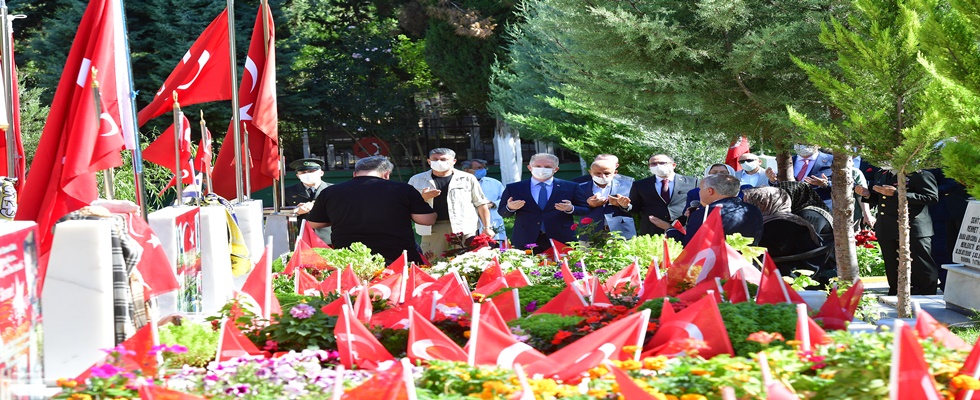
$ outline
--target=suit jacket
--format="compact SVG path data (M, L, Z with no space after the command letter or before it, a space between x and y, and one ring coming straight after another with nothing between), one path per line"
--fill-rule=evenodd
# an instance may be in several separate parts
M936 179L932 173L923 170L907 175L907 191L910 237L915 238L933 236L934 230L928 206L939 202L939 191ZM869 205L877 207L875 230L877 237L884 240L898 240L898 195L884 196L869 188L871 195L869 199ZM887 170L880 170L875 175L869 186L882 185L889 185L897 187L897 175Z
M819 177L825 175L830 179L832 175L832 167L833 155L817 151L817 157L810 171L806 176ZM819 187L813 186L813 187L822 200L831 200L831 189L829 186L825 187ZM792 160L795 172L795 163L799 156L793 155Z
M686 200L688 191L698 187L698 180L694 177L679 175L675 175L674 189L668 205L660 196L660 189L655 176L636 181L632 186L629 197L631 201L630 210L640 222L639 234L651 235L665 232L650 222L648 216L654 216L660 219L671 223L681 217L687 207Z
M591 218L599 224L598 228L607 227L611 231L617 231L621 233L622 237L629 239L636 235L636 230L632 215L621 208L607 203L599 207L591 208L586 216ZM617 175L609 185L610 189L609 195L620 195L628 198L633 183L632 179L617 179L621 175ZM581 190L586 196L592 197L594 184L591 180L581 184Z
M302 203L313 201L316 199L310 197L308 192L306 186L301 183L289 186L284 189L285 193L285 204L288 206L296 206ZM319 195L321 191L332 184L325 182L321 182L316 188L315 194Z
M587 197L579 185L573 182L555 178L553 182L552 191L544 210L538 207L536 199L531 194L531 180L525 180L506 185L503 193L499 213L504 218L515 216L513 231L511 238L513 247L523 249L527 244L535 243L541 231L542 223L548 237L563 242L570 242L576 240L575 232L570 228L574 222L572 215L585 215L589 210L588 206L583 202ZM573 202L574 209L571 215L553 208L555 204L564 200L569 200ZM509 210L506 205L509 198L526 201L524 206L517 210Z
M763 217L761 211L756 206L744 202L736 197L719 199L711 204L706 208L711 210L720 207L723 228L726 236L738 232L744 237L752 237L754 240L752 244L757 245L761 239L763 231ZM700 207L691 213L686 228L686 235L682 242L686 245L701 226L705 218L706 207Z

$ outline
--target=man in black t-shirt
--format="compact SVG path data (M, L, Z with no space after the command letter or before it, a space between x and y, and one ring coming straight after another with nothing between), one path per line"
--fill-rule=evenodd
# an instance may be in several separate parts
M360 159L355 165L354 178L349 181L329 186L319 194L307 219L312 228L332 226L333 245L339 248L348 247L355 242L361 242L370 248L372 252L384 256L387 263L391 263L401 255L402 251L407 250L409 261L422 262L414 237L412 222L422 225L433 225L436 220L436 213L423 199L419 192L409 184L388 181L393 165L383 155Z

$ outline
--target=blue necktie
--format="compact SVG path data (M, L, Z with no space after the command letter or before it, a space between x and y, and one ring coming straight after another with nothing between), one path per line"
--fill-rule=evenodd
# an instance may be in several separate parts
M540 209L544 210L547 204L548 200L546 185L544 182L540 182L537 184L539 188L539 192L537 198L537 203Z

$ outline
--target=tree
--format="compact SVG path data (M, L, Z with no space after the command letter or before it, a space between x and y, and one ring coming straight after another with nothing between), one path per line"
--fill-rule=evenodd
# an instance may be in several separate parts
M820 124L790 107L789 114L793 122L817 138L829 139L828 143L840 145L840 138L849 136L862 146L861 153L875 164L890 165L898 177L899 247L898 309L900 318L911 314L909 283L910 269L909 220L906 175L922 168L943 132L942 121L936 112L929 110L930 98L927 92L931 80L922 65L918 63L920 17L912 0L855 0L853 14L844 22L833 18L820 34L820 42L838 55L833 69L797 61L820 92L827 96L833 108L840 111L843 116L835 124Z

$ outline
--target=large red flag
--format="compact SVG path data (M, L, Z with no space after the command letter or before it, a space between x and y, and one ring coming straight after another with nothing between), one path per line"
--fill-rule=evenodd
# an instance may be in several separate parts
M480 350L475 352L474 364L479 365L495 365L505 368L511 368L516 364L527 365L547 360L546 356L524 343L516 340L509 331L503 332L489 324L485 325L481 324L478 328L478 332L476 337L471 336L464 350L468 350L472 345Z
M245 67L239 91L240 118L247 131L249 146L251 189L255 191L270 186L273 180L280 177L279 162L278 117L276 97L275 44L275 31L271 11L266 7L260 7L255 22ZM236 193L233 146L223 146L219 150L214 170L216 175L225 179L216 179L213 184L215 193L226 198L235 197ZM230 126L224 143L233 144L234 127ZM268 23L269 35L266 43L263 28L263 10Z
M729 165L737 171L741 170L740 164L738 162L738 158L743 154L748 153L750 149L749 140L744 136L742 136L731 145L726 154L725 164Z
M88 205L98 197L95 171L122 165L120 151L125 147L120 128L125 125L117 109L105 105L116 104L117 72L122 73L115 57L117 48L116 37L121 26L121 9L118 2L107 0L93 0L89 4L80 22L57 89L30 170L30 176L21 194L16 219L37 221L38 225L38 249L42 260L46 260L51 246L52 227L57 220L66 214ZM97 72L102 102L102 115L97 114L93 88L93 68ZM42 290L47 264L43 261L39 264L38 290Z
M174 269L163 248L159 239L144 219L133 214L126 214L126 219L130 236L140 243L143 251L137 266L144 283L149 288L144 291L144 297L147 299L178 289L179 285Z
M649 320L649 309L640 313L636 313L609 324L548 356L546 360L536 362L527 367L528 374L542 374L546 377L552 377L567 381L598 365L605 360L615 360L638 359L639 348L644 340ZM625 351L624 346L633 346L638 350L629 352Z
M411 307L409 307L410 326L409 330L407 355L411 361L422 360L426 361L433 360L457 361L464 362L468 359L466 352L435 326L428 321L427 317L421 315Z
M183 113L181 113L182 129L180 136L175 135L176 126L172 125L166 130L142 152L143 159L165 167L175 174L168 184L163 190L175 185L176 181L175 139L179 141L180 171L181 181L184 186L194 183L194 168L193 155L191 151L191 126L190 122Z
M683 310L673 314L661 315L659 328L654 336L645 347L648 351L644 352L642 356L671 355L676 353L676 344L687 339L703 341L709 347L699 351L699 355L705 358L710 358L718 354L734 354L729 337L715 299L711 297L704 297Z
M699 265L701 270L695 282L696 284L706 280L713 280L715 276L727 281L730 277L725 237L719 207L715 207L710 211L705 221L682 252L672 262L671 268L683 268L688 270ZM685 278L688 274L674 274L668 276L679 278ZM677 282L671 282L671 287L677 287Z
M924 358L923 350L913 329L900 320L896 320L895 324L889 387L890 400L938 400L943 398L936 389L934 378Z
M18 78L16 68L13 68L12 75L12 104L4 105L12 109L13 121L7 121L8 127L0 129L0 133L5 134L7 130L12 130L14 139L13 143L15 156L15 167L13 171L6 171L5 176L18 179L14 186L18 191L22 190L25 180L25 155L22 141L20 125L20 107ZM7 160L8 150L6 140L0 141L0 168L7 169ZM13 53L10 56L11 65L15 65ZM6 120L6 110L1 110L3 113L2 119ZM11 43L10 48L13 49L13 38L11 34Z
M174 101L172 93L176 90L179 103L185 106L194 104L231 99L230 59L229 50L227 9L215 18L188 50L157 92L152 102L138 112L138 121L140 126L144 125L147 121L171 111Z

